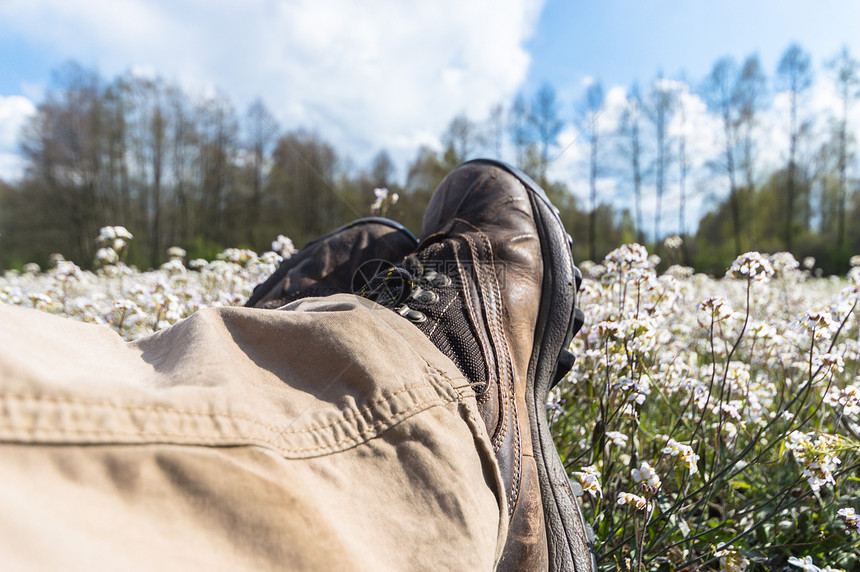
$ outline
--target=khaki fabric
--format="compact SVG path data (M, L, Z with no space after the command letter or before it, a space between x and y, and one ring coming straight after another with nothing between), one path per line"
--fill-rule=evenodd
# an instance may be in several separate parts
M278 311L243 308L207 309L166 330L133 343L125 343L112 330L10 306L0 306L0 569L18 570L493 570L508 530L499 469L468 383L454 365L403 317L350 294L298 301Z

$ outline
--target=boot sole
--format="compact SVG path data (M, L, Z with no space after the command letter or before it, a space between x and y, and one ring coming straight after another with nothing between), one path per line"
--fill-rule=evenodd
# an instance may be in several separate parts
M590 545L590 528L585 522L564 467L553 441L546 412L547 398L560 357L567 349L578 328L575 305L576 295L581 277L574 264L571 250L572 240L565 230L558 211L552 204L545 192L528 175L509 165L495 160L480 159L467 162L492 165L510 174L519 180L528 191L538 233L543 261L543 275L541 301L535 333L535 342L529 365L526 396L535 459L537 466L548 541L550 571L596 571L596 563Z

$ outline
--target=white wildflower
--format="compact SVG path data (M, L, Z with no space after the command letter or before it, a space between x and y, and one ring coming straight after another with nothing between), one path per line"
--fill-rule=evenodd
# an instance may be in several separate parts
M674 457L679 456L682 462L690 472L692 474L696 473L699 470L697 464L700 457L693 450L691 446L679 443L673 439L669 439L666 445L661 451L663 454L667 454Z
M607 254L604 260L605 266L609 269L614 270L618 269L623 270L627 270L636 267L644 266L648 264L648 253L646 248L639 244L635 243L621 246Z
M860 414L860 384L855 384L840 388L831 388L824 398L824 402L832 407L840 409L842 414L850 416Z
M698 316L698 323L703 327L710 326L712 318L716 322L725 321L730 319L734 316L734 312L726 299L721 297L710 297L701 299L695 307L703 313Z
M644 510L648 505L647 499L638 495L626 492L619 492L617 499L617 504L621 506L628 504L634 506L638 510Z
M374 188L375 201L371 205L371 213L383 214L388 207L397 203L399 199L398 193L392 193L386 188Z
M792 254L788 252L777 252L769 257L769 260L773 268L776 275L783 276L799 268L800 264Z
M814 564L811 556L807 556L802 559L793 556L788 558L789 564L796 566L807 572L844 572L843 570L834 568L828 565L823 568L820 568Z
M828 337L836 331L838 324L833 318L829 311L806 311L798 315L794 323L794 328L814 334L814 339L816 340Z
M95 258L98 263L104 265L111 265L116 263L119 259L117 252L112 248L101 247L97 250Z
M664 245L667 249L672 250L676 250L680 248L683 244L683 240L680 236L676 235L672 235L667 237L664 241Z
M628 440L628 436L620 432L616 431L606 431L606 436L612 444L621 447L626 446Z
M271 248L272 251L281 255L284 259L289 258L297 251L292 240L284 235L279 235L272 243Z
M185 250L177 246L173 246L167 249L167 254L169 259L178 259L182 260L186 257L187 253Z
M648 463L643 461L641 464L639 469L632 469L632 477L634 482L641 485L650 493L661 487L661 482L656 472Z
M593 496L602 497L603 495L602 487L599 481L599 470L593 465L582 467L582 471L573 473L578 479L584 490Z
M750 563L748 558L743 554L731 546L720 543L715 554L720 560L721 572L743 572L748 568Z
M821 368L834 372L841 373L844 369L844 361L841 355L833 353L821 353L813 356L812 361L812 365L814 370Z
M760 253L753 251L738 256L732 264L726 274L727 277L740 278L761 282L765 281L774 275L774 269L768 260L763 257Z
M856 513L854 508L849 507L840 509L837 513L843 520L846 526L846 535L855 532L860 533L860 516Z
M819 572L821 568L819 568L813 564L813 560L811 556L807 556L802 559L795 557L789 557L788 561L791 565L802 568L804 571L811 572Z
M799 431L795 430L786 437L786 445L792 452L798 463L805 467L802 473L813 491L819 491L823 486L836 484L833 473L841 463L840 459L835 455L842 443L842 439L837 436L820 432L813 442L814 433L803 434Z

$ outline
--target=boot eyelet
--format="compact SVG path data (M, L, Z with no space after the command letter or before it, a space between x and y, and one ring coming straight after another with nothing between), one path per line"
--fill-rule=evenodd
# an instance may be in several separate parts
M428 290L422 290L414 296L415 300L419 303L429 305L434 304L439 301L439 296L435 292Z
M411 310L406 316L411 322L416 323L421 323L427 320L426 315L419 311Z
M439 287L446 287L451 285L452 281L450 277L444 274L438 274L432 278L431 282L434 286Z
M421 323L427 320L426 315L419 311L412 309L405 305L395 308L396 312L405 318L414 323Z

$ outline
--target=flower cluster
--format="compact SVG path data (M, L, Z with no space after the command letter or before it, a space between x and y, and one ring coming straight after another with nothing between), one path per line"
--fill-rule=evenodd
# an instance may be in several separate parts
M787 435L786 445L792 452L795 458L804 468L802 474L807 480L813 491L818 491L823 485L836 485L832 472L842 463L835 453L843 443L842 439L838 436L821 433L813 441L814 433L805 434L796 430Z
M660 488L661 482L659 477L656 472L648 463L643 461L638 469L631 470L633 482L641 486L641 487L647 494L652 495Z
M595 466L591 465L582 468L582 471L573 473L578 479L584 491L594 496L603 497L603 492L599 480L599 471Z
M737 257L728 270L726 276L734 278L741 278L761 282L770 279L774 274L774 269L770 262L758 252L748 252Z
M795 323L798 330L808 332L813 335L816 340L829 337L839 325L833 318L831 313L826 310L817 310L815 311L804 311L798 315Z
M699 324L704 327L710 326L712 322L720 322L728 320L734 317L734 312L726 299L721 297L710 297L701 299L695 307L702 312L699 319Z
M97 240L100 247L97 251L95 256L97 264L104 266L111 266L120 262L126 253L129 242L133 239L133 235L123 226L109 226L101 228Z
M397 203L399 199L399 195L395 192L391 193L388 189L383 187L374 189L375 200L370 207L371 213L375 215L385 216L386 213L389 207Z
M679 457L682 463L692 474L698 471L698 463L700 456L696 454L691 446L679 443L672 438L668 438L667 445L660 451L665 455L669 455L673 457Z
M737 258L724 277L713 278L676 265L660 275L655 259L639 244L613 249L602 262L581 264L584 279L578 301L588 319L570 348L578 357L566 379L553 390L553 398L564 406L553 412L553 429L562 458L590 466L570 475L587 490L600 474L601 495L617 502L605 503L592 491L582 503L589 519L599 523L599 544L620 563L628 556L648 569L659 567L648 551L672 562L668 569L709 569L704 561L716 557L726 571L749 568L753 552L778 559L782 546L815 545L824 531L852 530L852 514L836 511L857 497L857 482L847 477L860 463L860 284L849 277L820 278L812 274L789 253L748 253ZM850 562L852 548L833 550ZM733 545L721 547L717 558L714 547L730 539Z
M856 514L855 510L849 507L840 509L837 513L844 521L846 528L846 535L855 532L860 533L860 515Z
M836 408L842 415L853 416L860 414L860 379L855 384L847 386L843 388L836 387L832 388L824 397L824 403Z
M683 240L680 236L676 235L671 235L664 240L664 245L667 249L672 250L676 250L680 248L683 244Z
M638 510L645 510L649 504L646 498L632 493L624 492L619 492L617 499L617 505L621 506L625 505L629 505Z
M715 557L719 558L721 572L744 572L749 566L750 562L746 555L732 547L721 543L715 553Z
M799 269L800 264L792 254L788 252L777 252L769 257L769 261L774 271L774 276L786 277L793 276L795 271Z
M97 272L86 271L59 255L52 256L53 267L43 273L37 265L27 264L21 272L8 271L0 279L0 302L33 308L86 322L110 326L128 340L139 338L169 326L203 308L212 306L241 305L246 301L255 285L263 281L272 273L283 258L281 254L270 251L259 256L251 250L227 249L212 262L200 259L185 264L186 251L172 246L167 252L169 260L156 270L143 272L122 263L124 253L133 237L124 227L102 227L98 239L101 254L97 254ZM279 236L282 253L289 253L290 240Z
M279 255L283 258L290 258L296 251L293 241L289 238L283 235L279 235L271 244L271 251Z
M833 568L828 565L823 568L821 568L815 565L811 556L807 556L801 559L797 557L789 557L788 562L792 565L800 568L806 572L845 572L841 569Z

